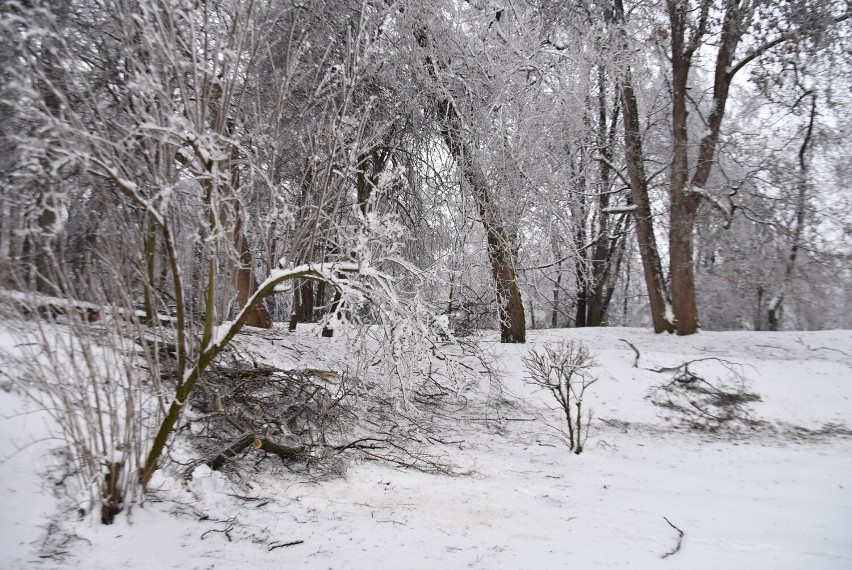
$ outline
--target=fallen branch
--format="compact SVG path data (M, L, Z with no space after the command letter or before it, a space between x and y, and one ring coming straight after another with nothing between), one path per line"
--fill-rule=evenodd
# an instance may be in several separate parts
M852 356L848 353L836 348L818 346L820 347L812 347L805 345L808 350L813 351L822 350L833 351L837 352L846 356Z
M207 534L212 533L223 533L229 542L233 541L232 537L230 533L236 525L237 521L236 517L233 517L224 521L214 521L216 522L227 523L226 527L222 529L211 529L206 531L201 535L200 539L203 540L205 539Z
M298 540L286 543L274 544L268 548L268 552L274 550L278 548L288 547L304 543L304 540Z
M250 446L255 449L262 450L278 455L283 460L288 460L303 454L306 449L302 446L295 447L282 445L264 437L258 437L256 433L246 432L234 439L224 448L205 459L201 463L205 464L213 470L217 470L230 460L238 455Z
M658 373L673 372L679 372L688 371L689 365L700 362L709 361L717 361L730 371L733 366L739 364L716 357L704 357L691 360L672 367L663 367L652 369L646 369L652 372Z
M664 559L679 552L682 546L682 542L684 537L684 532L665 517L663 517L666 522L674 529L678 532L678 536L677 543L674 549L661 556L662 559Z
M625 339L619 339L620 341L625 343L632 349L636 356L633 364L633 368L638 368L638 365L640 357L640 353L636 346L631 343Z

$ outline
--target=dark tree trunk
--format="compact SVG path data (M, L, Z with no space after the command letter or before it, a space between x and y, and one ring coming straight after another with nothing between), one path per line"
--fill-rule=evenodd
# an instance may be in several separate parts
M670 332L674 330L668 318L662 267L655 236L648 192L648 184L645 171L637 100L633 86L631 69L627 68L621 82L621 92L624 121L626 162L631 190L631 200L634 210L637 239L651 311L653 327L656 333ZM623 6L621 0L614 0L614 19L617 26L623 24ZM626 43L621 30L621 40Z
M226 228L231 224L231 239L237 255L236 260L228 254L228 260L233 278L238 306L243 309L258 289L259 284L256 279L254 271L254 256L250 248L243 226L243 219L239 199L234 199L232 210L224 202L220 207L220 215L222 222ZM250 310L244 325L260 328L271 328L272 326L267 310L261 301L256 303ZM223 169L230 169L230 190L232 191L240 187L239 152L235 145L231 151L230 160L223 165ZM234 127L229 119L226 123L226 131L229 136Z
M525 343L525 314L519 287L518 287L507 233L501 222L489 195L485 176L471 155L472 150L458 138L462 134L455 110L451 103L445 102L446 115L443 119L442 135L453 157L462 168L462 175L472 189L486 233L487 253L497 291L498 314L502 343Z
M779 292L771 302L767 312L768 326L770 331L780 330L780 324L783 313L783 304L787 289L790 285L796 265L805 223L809 172L809 165L807 157L807 152L811 144L816 114L817 99L813 91L808 91L803 97L810 95L811 103L809 120L804 139L798 154L799 169L797 184L797 196L795 210L795 223L791 240L790 251L785 268L784 278Z
M622 83L623 112L624 116L626 162L631 188L631 200L634 207L634 218L636 226L637 239L652 316L652 321L655 333L673 332L672 324L668 320L662 267L655 236L648 192L648 186L644 168L640 128L637 103L629 71Z
M552 293L551 327L557 329L558 325L559 306L562 276L562 255L557 236L554 233L551 237L551 246L553 255L556 262L556 277Z
M288 332L296 332L298 323L299 323L301 311L301 291L297 281L294 281L293 290L293 303L288 328Z
M230 262L235 285L237 302L240 308L244 308L251 297L258 290L258 283L254 274L253 257L242 229L242 222L238 210L234 216L232 236L239 256L236 262ZM261 328L271 328L272 324L267 311L262 302L258 302L252 307L245 324L249 326Z
M334 336L334 329L332 321L337 318L336 314L339 308L342 298L340 291L336 291L331 305L330 312L331 316L329 321L323 328L321 335L322 337L331 338Z
M693 256L693 233L699 202L698 196L687 188L689 180L687 114L687 88L693 47L685 45L686 7L682 2L669 1L669 12L671 29L672 107L672 123L673 151L671 164L670 201L670 232L669 237L670 267L672 286L672 309L674 316L673 324L678 335L688 335L698 331L698 323Z
M587 301L589 296L590 280L587 274L587 250L585 246L586 238L586 218L585 195L587 191L585 183L585 177L581 174L579 180L579 188L577 194L580 198L581 202L574 211L576 230L574 237L574 246L576 253L574 264L574 271L576 287L575 313L574 326L579 328L587 326ZM579 169L581 173L585 166L581 160Z
M620 95L616 93L612 118L608 121L606 99L607 94L605 69L601 65L598 69L598 151L604 160L599 161L600 178L596 240L591 253L591 289L588 301L587 326L595 327L602 326L606 318L607 309L614 290L614 283L618 276L618 271L616 266L620 264L624 246L624 240L619 228L624 222L623 214L615 225L618 231L614 232L606 210L610 204L612 150L615 142ZM616 236L610 238L611 233Z
M476 162L473 150L464 137L460 116L453 102L448 99L437 99L441 135L452 157L460 167L463 178L471 188L486 233L487 253L496 287L501 343L524 343L526 326L524 309L520 291L516 278L514 262L508 234L501 220L496 207L491 198L485 174ZM415 32L418 43L424 49L430 47L426 31L421 29ZM425 59L427 70L433 78L437 78L436 64L428 54Z
M694 228L702 193L708 180L714 161L722 121L733 75L738 68L733 65L734 54L750 17L745 11L751 9L747 5L734 2L726 2L714 72L713 105L707 118L708 133L702 137L694 173L689 177L687 116L688 82L692 59L704 40L712 2L705 0L701 2L693 23L687 26L688 6L676 0L667 0L671 31L672 113L673 154L672 158L670 192L671 207L670 254L674 323L678 336L697 333L699 326L693 254L694 250ZM685 36L688 26L691 32L690 37Z
M300 304L299 317L299 321L304 323L315 322L316 318L315 313L315 304L313 280L303 279L298 283Z

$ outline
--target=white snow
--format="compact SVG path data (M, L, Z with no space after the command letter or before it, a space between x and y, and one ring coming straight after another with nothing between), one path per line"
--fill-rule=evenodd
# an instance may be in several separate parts
M462 411L458 431L437 449L470 475L436 476L368 462L353 466L344 478L312 483L302 475L275 478L265 475L239 486L203 466L188 484L158 474L152 500L110 526L76 520L74 513L57 513L50 485L41 475L51 464L54 441L39 441L45 432L40 413L19 414L27 405L13 392L0 391L0 494L3 506L0 529L0 568L173 569L288 568L534 568L847 569L852 567L852 359L852 330L798 333L704 332L686 337L656 335L643 329L531 330L527 346L501 345L488 336L479 340L499 361L505 377L504 397L515 402L502 431L489 429L475 411ZM741 433L734 437L697 433L668 424L647 397L650 387L669 382L670 376L648 370L710 356L735 363L761 400L752 404L753 415L777 429ZM551 430L533 418L540 411L554 425L560 420L546 396L524 383L520 357L535 345L566 339L584 341L597 356L599 380L587 393L584 404L594 408L596 418L583 455L571 455ZM48 521L61 521L79 537L64 545L65 558L38 558ZM269 362L282 362L293 337L277 341L262 339L251 346L253 355L267 346ZM693 366L708 381L730 373L716 360ZM846 427L840 434L815 436L794 427L816 430L828 424ZM677 545L678 533L665 519L684 532L680 551L664 559ZM634 353L621 338L640 350L639 368L633 368ZM330 338L327 353L311 356L327 358L338 342Z

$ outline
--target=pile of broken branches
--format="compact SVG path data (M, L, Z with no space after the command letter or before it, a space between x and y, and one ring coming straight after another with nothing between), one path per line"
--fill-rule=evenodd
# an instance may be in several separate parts
M234 465L249 457L257 458L256 465L271 456L279 458L288 469L305 468L320 472L340 474L342 467L341 454L354 452L364 459L382 461L427 472L454 473L454 467L435 451L440 439L417 437L430 430L404 428L412 420L396 411L391 403L377 400L364 405L364 386L357 386L357 379L329 370L304 369L286 370L265 365L239 364L229 367L221 366L211 367L191 397L192 412L188 429L203 458L189 464L184 471L184 478L189 479L197 466L203 464L215 470Z
M656 373L670 374L671 379L668 383L651 388L649 396L653 404L668 411L667 419L680 421L692 429L711 432L717 432L723 428L734 429L745 427L755 428L758 423L754 418L749 404L761 400L760 396L747 390L747 381L737 365L725 360L712 357L692 360L674 367L652 369ZM709 380L696 370L696 363L714 361L722 365L729 373L727 378Z

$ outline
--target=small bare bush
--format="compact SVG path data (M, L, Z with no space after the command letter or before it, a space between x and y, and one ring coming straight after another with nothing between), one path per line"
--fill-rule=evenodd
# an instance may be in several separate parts
M143 500L137 481L137 474L161 410L160 362L156 351L140 344L144 328L134 314L119 314L115 307L100 306L96 321L90 321L87 312L91 305L34 295L20 295L15 304L19 313L17 318L8 319L15 309L7 305L7 331L14 340L14 345L0 351L0 359L12 386L50 416L51 435L64 444L63 456L67 464L69 483L63 486L78 513L98 513L102 523L110 524L119 512ZM45 311L47 306L58 310Z
M544 352L532 350L522 359L529 375L525 380L528 383L549 390L563 411L567 426L567 438L570 449L577 455L582 452L588 432L590 414L587 414L587 421L583 424L583 400L586 389L598 380L589 371L598 365L584 344L570 341L544 347Z

